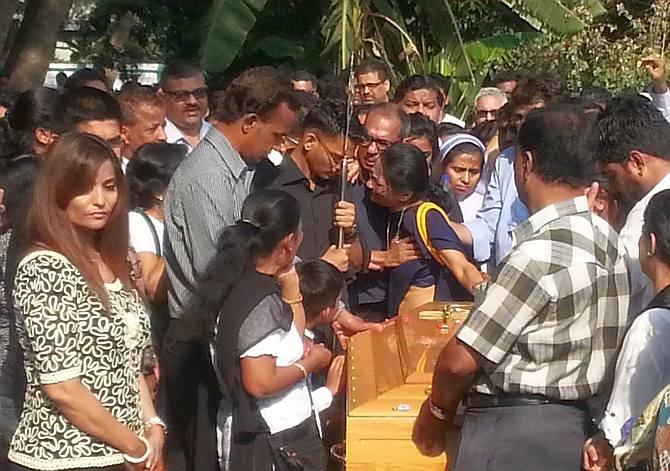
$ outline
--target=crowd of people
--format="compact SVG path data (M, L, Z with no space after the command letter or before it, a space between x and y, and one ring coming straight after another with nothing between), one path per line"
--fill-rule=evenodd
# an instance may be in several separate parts
M670 328L670 92L663 59L642 60L651 80L647 92L613 96L601 88L569 93L561 80L549 74L510 72L494 77L477 95L466 122L449 113L449 79L438 74L409 76L393 89L386 65L373 59L355 66L353 84L265 66L247 69L220 90L211 90L200 67L184 60L167 64L156 87L130 82L114 93L99 72L84 68L66 79L60 91L42 87L15 95L0 126L0 470L56 470L326 470L329 444L342 439L333 425L341 415L347 338L365 330L383 330L389 322L431 301L473 301L473 310L439 356L429 396L418 415L412 438L421 454L442 455L451 428L462 429L458 453L448 461L456 471L538 469L548 470L670 469L670 443L665 429L670 408L670 352L665 344Z

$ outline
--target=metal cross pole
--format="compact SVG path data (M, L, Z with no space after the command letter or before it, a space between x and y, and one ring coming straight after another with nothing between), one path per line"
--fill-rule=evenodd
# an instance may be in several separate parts
M354 91L353 86L354 76L354 72L353 68L354 64L354 55L352 51L350 58L349 73L347 87L346 122L346 126L343 144L343 149L342 153L343 157L341 164L340 185L339 201L346 201L346 191L348 183L348 166L347 153L351 122L353 118L353 97ZM338 231L338 235L337 248L343 248L345 240L344 229L340 227Z

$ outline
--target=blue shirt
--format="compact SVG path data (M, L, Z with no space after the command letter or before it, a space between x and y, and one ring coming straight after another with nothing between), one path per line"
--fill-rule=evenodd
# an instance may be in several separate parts
M388 295L389 311L390 316L395 316L402 301L411 286L426 287L435 286L435 292L434 301L470 301L472 297L449 270L434 259L421 239L416 221L418 207L414 207L405 212L393 215L390 221L393 228L398 228L397 235L402 238L410 236L415 240L422 254L422 258L407 262L391 270ZM426 213L426 223L428 235L434 248L438 250L454 250L462 252L469 258L468 251L446 220L435 209ZM391 233L389 237L395 237L396 233ZM401 214L403 219L400 221Z
M473 243L473 254L476 261L483 263L488 261L490 266L495 267L505 258L512 248L512 234L515 228L529 218L528 209L519 199L514 177L514 163L515 149L511 147L502 152L496 161L482 206L478 212L475 220L465 223L472 235Z

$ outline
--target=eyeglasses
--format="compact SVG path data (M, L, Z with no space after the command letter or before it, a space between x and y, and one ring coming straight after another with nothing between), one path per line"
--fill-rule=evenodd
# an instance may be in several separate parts
M476 112L476 116L479 117L484 118L484 117L488 118L489 116L493 118L494 119L496 119L498 112L498 110L477 110Z
M205 87L192 90L183 90L171 91L163 90L164 93L170 96L179 102L186 102L192 96L198 100L203 100L208 98L208 89Z
M326 144L317 136L315 135L316 139L325 152L329 160L330 165L333 172L339 169L339 167L344 159L345 159L349 162L353 161L354 157L352 156L345 156L340 153L335 152L330 150Z
M377 139L368 138L361 143L361 146L365 147L369 147L373 143L375 143L379 151L382 152L391 146L394 143L388 141Z
M354 89L358 92L363 92L367 90L373 90L379 86L384 82L382 81L377 82L360 84L355 84Z

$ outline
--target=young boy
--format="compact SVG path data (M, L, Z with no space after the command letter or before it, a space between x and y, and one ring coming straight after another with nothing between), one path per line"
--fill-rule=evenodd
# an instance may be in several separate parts
M315 339L315 328L324 325L329 325L340 309L340 294L344 286L343 275L331 264L322 260L304 261L295 266L300 282L300 288L303 299L303 305L306 320L305 339L305 355ZM334 357L327 374L324 387L314 388L315 383L324 383L322 378L312 377L310 386L314 408L317 412L321 412L331 405L333 397L340 389L342 383L341 379L344 368L344 355Z

